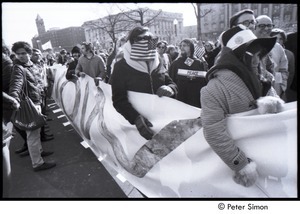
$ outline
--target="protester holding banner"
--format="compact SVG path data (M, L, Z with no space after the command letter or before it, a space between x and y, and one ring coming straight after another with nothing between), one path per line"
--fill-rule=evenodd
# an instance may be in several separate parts
M128 91L132 91L151 94L156 94L159 96L176 97L177 93L177 86L168 75L164 71L163 65L156 50L155 50L158 39L150 32L148 28L142 27L136 27L130 31L126 42L123 47L123 53L124 55L122 59L115 63L113 72L111 77L112 97L113 105L118 112L124 116L124 118L128 120L131 125L135 124L140 134L148 140L153 137L154 133L150 128L153 124L149 121L134 108L128 99Z
M181 53L180 57L175 60L171 65L169 69L169 74L178 87L178 94L177 99L187 104L197 107L201 108L200 99L200 91L202 87L206 85L205 74L206 76L206 68L205 63L194 57L194 42L190 39L185 39L180 42Z
M68 67L66 74L66 79L71 80L72 78L76 78L77 76L75 74L75 70L78 63L78 60L81 55L80 48L78 46L74 46L71 51L72 56L74 60L74 61L71 62Z
M12 71L10 86L9 91L9 95L15 99L19 102L22 96L23 86L27 88L29 97L32 101L39 112L41 112L41 91L37 77L39 72L37 68L30 59L32 53L32 49L30 45L26 42L21 41L13 44L12 51L16 53L17 59ZM27 142L28 148L32 163L32 166L35 171L45 170L56 166L56 164L52 162L45 162L41 156L47 156L53 154L53 152L47 152L43 150L41 143L40 132L40 128L33 130L26 130ZM19 111L23 111L23 109L19 109Z
M260 58L265 56L271 50L275 44L277 38L264 38L258 39L251 30L242 25L239 25L224 32L221 37L222 42L224 46L216 63L208 72L206 78L208 82L207 86L201 89L201 93L202 111L201 115L204 135L207 141L212 148L227 165L235 172L234 177L235 182L247 187L254 184L258 176L255 161L246 156L244 152L236 146L226 128L226 121L227 115L248 111L255 108L256 102L260 113L261 108L268 109L270 113L275 113L281 110L283 102L277 95L270 82L262 82L266 80L260 76L259 66ZM261 97L265 97L262 106L260 103Z
M94 78L96 86L98 86L100 80L101 81L102 81L106 79L106 65L103 59L99 56L94 53L93 47L91 43L89 43L83 42L81 48L82 55L79 59L75 70L76 75L81 76L79 77L84 77L86 74L93 78Z

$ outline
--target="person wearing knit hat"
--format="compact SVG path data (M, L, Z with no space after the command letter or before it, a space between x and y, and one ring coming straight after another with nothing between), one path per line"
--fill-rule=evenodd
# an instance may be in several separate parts
M226 127L226 120L228 115L244 112L256 108L259 113L276 113L282 110L283 101L277 95L271 84L260 76L260 58L266 55L272 48L275 44L277 38L270 38L258 39L251 30L242 25L239 25L224 32L221 38L223 45L219 56L214 66L207 72L206 79L208 81L207 85L201 89L201 101L202 107L201 116L204 136L211 147L230 169L234 171L233 179L236 183L246 187L252 186L256 182L258 175L255 160L251 160L241 148L237 147Z
M254 29L256 21L255 20L254 12L250 9L244 9L234 14L230 19L230 28L231 28L238 25L238 24L242 24L252 30Z
M201 107L200 98L200 91L202 87L206 85L206 81L205 78L206 72L204 63L199 60L198 58L194 57L194 42L190 39L183 39L180 43L180 50L181 52L179 57L174 61L172 63L168 71L170 76L177 85L178 87L178 91L177 100L181 101L185 103L199 108Z
M81 51L79 47L78 46L74 46L71 51L72 56L74 60L73 61L69 63L68 68L66 74L66 79L68 80L77 79L77 76L75 74L75 70L78 63L78 60L81 55Z

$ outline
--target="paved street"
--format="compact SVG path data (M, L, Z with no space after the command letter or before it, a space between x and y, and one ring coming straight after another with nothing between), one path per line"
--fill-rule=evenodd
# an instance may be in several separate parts
M34 172L32 168L31 161L29 156L21 157L13 151L22 146L23 141L17 132L10 145L11 165L12 170L11 181L10 198L28 198L32 199L49 198L107 198L111 199L144 198L141 194L126 181L119 179L120 175L112 169L104 165L100 162L89 148L85 148L81 143L82 139L69 123L53 100L49 100L48 105L48 117L54 120L48 122L50 132L54 134L55 139L47 142L41 142L45 151L54 151L54 154L44 158L48 162L54 160L57 164L57 166L49 170Z

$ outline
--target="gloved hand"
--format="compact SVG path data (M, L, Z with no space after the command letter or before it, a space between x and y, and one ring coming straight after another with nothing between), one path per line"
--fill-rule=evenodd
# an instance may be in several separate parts
M159 97L165 96L170 97L174 95L174 92L171 87L167 86L168 85L164 85L159 88L158 89L156 93Z
M249 187L253 185L256 181L258 177L258 173L256 169L256 163L252 161L243 168L239 171L234 173L233 179L236 183L241 185L245 187Z
M99 82L103 80L102 79L101 77L97 77L95 78L94 79L95 85L98 86L99 86Z
M266 97L261 97L255 101L258 107L258 111L260 114L277 113L282 111L283 109L283 105L285 102L281 99L277 97L269 96L264 96Z
M149 127L152 127L153 126L147 119L140 115L139 115L135 121L135 124L141 136L142 136L146 139L149 140L153 137L154 133Z

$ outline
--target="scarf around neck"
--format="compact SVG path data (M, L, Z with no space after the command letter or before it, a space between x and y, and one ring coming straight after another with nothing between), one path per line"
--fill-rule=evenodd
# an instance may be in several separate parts
M230 70L239 76L245 84L251 93L255 100L262 96L263 92L263 89L262 84L256 74L248 69L234 54L231 49L227 48L228 47L223 47L220 53L218 60L216 61L214 66L209 70L206 76L207 82L214 77L214 73L221 69L228 69Z

